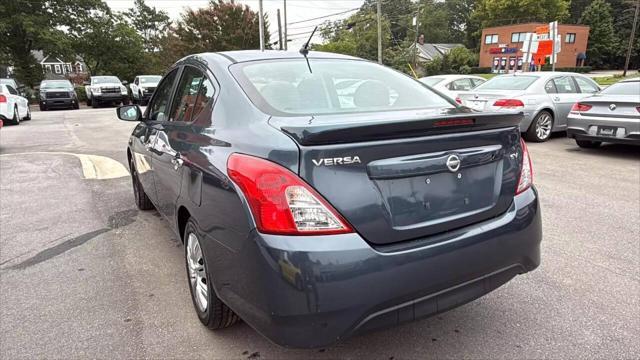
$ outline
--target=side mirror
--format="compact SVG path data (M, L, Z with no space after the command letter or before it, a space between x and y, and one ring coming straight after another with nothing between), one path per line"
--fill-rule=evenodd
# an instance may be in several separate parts
M129 83L125 80L121 82L123 85L127 85Z
M142 111L138 105L126 105L122 106L119 106L116 111L117 111L117 115L120 120L127 121L135 121L137 122L142 120Z

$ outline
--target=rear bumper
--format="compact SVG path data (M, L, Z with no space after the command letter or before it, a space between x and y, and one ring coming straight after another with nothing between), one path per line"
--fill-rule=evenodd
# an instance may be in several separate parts
M540 243L542 238L540 209L536 191L532 188L516 197L509 210L497 218L443 234L400 244L374 248L357 234L325 236L292 237L260 234L254 230L251 234L255 248L243 250L243 269L232 275L233 282L215 283L216 290L221 299L255 329L279 345L304 348L325 346L348 336L421 318L456 307L484 295L508 281L515 276L535 269L540 264Z
M640 119L629 119L598 117L588 117L575 114L571 114L568 119L568 126L567 133L568 137L580 140L585 140L626 144L640 144ZM613 135L609 136L598 135L597 130L598 126L614 127L620 130Z

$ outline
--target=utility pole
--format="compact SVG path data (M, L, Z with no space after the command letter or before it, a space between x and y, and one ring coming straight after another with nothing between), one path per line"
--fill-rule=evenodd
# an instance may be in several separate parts
M283 45L282 41L283 41L282 33L281 20L280 13L280 9L277 9L277 13L278 31L278 36L279 42L278 40L280 50L283 50Z
M259 0L259 26L260 46L260 50L263 51L265 50L264 37L264 30L263 9L263 0Z
M419 50L418 48L419 28L420 5L418 3L418 7L416 12L415 23L415 50L413 56L414 54L414 68L417 69L417 55Z
M382 30L381 21L381 0L377 0L377 22L378 44L378 63L382 65L382 33L381 28Z
M635 33L637 26L640 8L640 0L636 0L636 3L634 19L631 33L629 41L629 44L624 67L623 76L626 76L628 69L632 50L634 41Z
M287 50L288 48L287 26L287 11L286 0L282 0L284 1L284 50Z

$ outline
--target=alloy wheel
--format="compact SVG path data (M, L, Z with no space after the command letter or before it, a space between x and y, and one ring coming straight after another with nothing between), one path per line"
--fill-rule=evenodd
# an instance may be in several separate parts
M536 135L540 140L544 140L550 136L552 127L552 120L550 115L544 113L539 116L536 123Z
M207 311L208 308L209 294L206 272L203 255L197 236L193 233L189 233L187 239L187 245L186 252L190 285L192 290L192 294L194 298L199 311L203 313Z

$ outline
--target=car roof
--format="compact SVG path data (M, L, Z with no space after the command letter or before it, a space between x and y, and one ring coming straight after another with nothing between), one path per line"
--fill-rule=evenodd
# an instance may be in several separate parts
M555 76L563 76L561 75L570 76L581 76L586 77L584 76L586 75L572 72L557 72L545 71L542 71L538 72L528 72L508 74L502 74L495 77L521 76L530 76L542 78L549 78Z
M635 78L625 79L624 79L618 82L640 82L640 77Z
M421 79L436 78L450 79L467 78L481 79L485 80L485 79L479 76L472 75L468 74L445 74L441 75L437 75L429 76L421 78Z
M278 59L304 59L303 55L298 51L267 50L263 51L257 50L239 50L237 51L226 51L222 52L201 54L201 56L206 56L216 54L223 56L233 63L251 61ZM346 59L355 60L363 60L359 58L346 55L316 51L309 51L307 57L311 59L316 58Z

